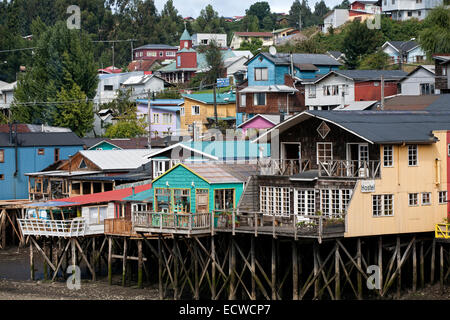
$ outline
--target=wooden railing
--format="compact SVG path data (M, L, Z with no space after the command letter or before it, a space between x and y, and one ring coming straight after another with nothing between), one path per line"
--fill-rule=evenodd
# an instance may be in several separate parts
M105 229L104 230L105 234L115 234L126 235L130 235L133 233L132 226L132 221L128 220L124 218L117 218L115 219L105 219L104 221L104 225Z
M292 175L300 173L310 169L310 160L294 159L272 159L268 158L266 159L258 159L257 164L257 169L261 175Z
M86 226L86 222L84 218L75 218L71 220L48 220L32 218L28 218L26 219L18 219L23 236L24 235L46 236L65 237L76 237L85 235Z
M319 161L319 177L330 177L349 178L368 179L381 178L380 169L380 161L376 160L363 161L353 160L334 160L330 161L324 162Z
M321 239L328 236L343 235L345 230L344 217L339 215L335 217L311 215L288 215L282 216L260 212L244 212L237 210L230 210L226 211L214 211L214 215L216 223L212 225L212 231L213 235L217 231L230 231L234 234L238 232L254 233L256 237L259 234L270 234L275 237L279 235L298 237L312 237Z
M161 212L139 211L132 211L132 224L134 229L139 228L150 228L152 233L159 229L161 233L169 230L187 232L206 230L210 230L211 226L211 213L169 213Z
M450 224L444 223L440 223L442 224L436 224L435 229L435 238L446 239L450 239Z

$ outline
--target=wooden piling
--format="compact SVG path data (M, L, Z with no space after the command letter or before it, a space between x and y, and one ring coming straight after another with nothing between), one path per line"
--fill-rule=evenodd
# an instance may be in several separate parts
M340 300L341 295L340 280L340 267L339 263L340 263L339 247L337 243L336 242L335 249L335 291L334 296L335 294L335 300Z
M272 237L271 261L271 283L272 297L271 295L272 300L276 300L277 299L276 280L276 239Z
M44 281L47 281L48 279L48 265L45 259L44 258L43 267L43 271ZM43 243L43 252L45 256L48 256L48 244L46 240L44 238Z
M436 242L434 238L432 242L431 261L430 279L430 284L434 284L435 272L435 250Z
M414 240L412 247L413 252L412 259L412 273L413 283L412 288L413 292L416 292L417 288L417 260L416 245L416 241Z
M35 280L35 275L34 262L33 247L33 243L30 239L30 276L31 280Z
M318 246L316 242L314 242L313 245L313 274L315 279L314 282L314 297L317 297L319 293L319 288L318 269L319 269L317 255L318 248L316 247Z
M443 246L441 242L440 247L440 288L441 292L443 292L444 286L444 257Z
M215 241L214 236L211 236L211 253L212 259L211 278L211 288L212 300L216 300L216 258L215 245Z
M142 244L142 240L138 239L140 240L137 240L138 254L138 288L143 288L143 273L142 269L143 263Z
M109 285L112 285L112 239L110 235L108 238L108 281Z
M293 300L298 300L299 298L298 283L298 255L297 244L295 240L291 240L292 250L292 272L293 280L292 278L293 284Z
M235 241L233 236L231 235L230 243L229 258L229 275L230 279L229 290L229 300L235 300L236 298L235 292L236 286L236 274L235 276L236 268L236 262L235 245Z
M424 263L424 252L423 239L420 243L420 273L421 283L421 287L424 288L425 284L425 280Z
M380 287L379 291L381 295L383 283L383 261L382 256L383 258L382 245L382 239L381 235L378 239L378 258L379 276L379 281Z
M198 247L195 241L191 241L194 245L193 249L194 261L194 298L195 300L199 300L200 299L199 294L199 289L200 285L199 280L199 256Z
M396 239L397 245L397 256L396 254L397 262L397 271L398 269L397 276L397 293L396 291L397 299L401 298L400 297L401 291L401 245L400 236L397 235Z
M174 268L173 269L173 282L174 296L174 300L178 300L179 298L178 276L179 263L177 253L176 255L177 240L176 236L174 236L173 241L173 246L172 251L174 252L173 255ZM181 263L183 263L182 260Z
M123 256L122 273L122 286L126 286L126 274L127 266L126 268L127 258L127 239L125 236L123 239Z
M163 289L163 266L162 253L161 240L161 236L159 236L158 239L158 283L159 299L162 300L163 300L164 296Z
M251 274L252 272L251 281L251 300L256 300L256 283L255 279L256 273L256 261L255 242L255 236L251 235L250 251L251 259L250 264L251 262Z
M359 269L361 270L361 263L362 261L361 256L362 258L361 249L361 238L358 238L357 241L357 264ZM361 300L362 300L362 276L360 272L357 272L357 281L358 299Z

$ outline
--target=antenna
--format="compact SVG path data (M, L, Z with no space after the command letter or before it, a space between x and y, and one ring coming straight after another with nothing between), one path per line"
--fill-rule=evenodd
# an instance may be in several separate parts
M274 46L270 46L269 49L269 53L273 56L275 56L277 53L277 51L275 47Z

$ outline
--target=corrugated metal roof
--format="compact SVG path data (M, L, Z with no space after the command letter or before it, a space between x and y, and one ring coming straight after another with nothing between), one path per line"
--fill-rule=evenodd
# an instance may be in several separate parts
M73 132L25 132L17 134L18 140L18 145L21 147L48 146L83 146L84 142ZM9 147L13 146L15 144L10 144L9 137L9 133L0 133L0 146Z
M238 178L235 175L231 174L229 170L225 169L225 166L221 164L206 163L198 164L186 164L184 165L193 171L200 176L207 180L210 184L227 183L234 183L245 182Z
M292 54L292 59L294 64L303 64L324 65L338 66L343 65L335 59L326 54L315 54L297 53ZM259 53L277 65L290 65L290 54L286 53L278 53L275 55L265 52ZM256 58L259 55L257 55L250 60L250 61Z
M331 72L339 74L354 80L363 81L376 80L380 80L381 76L383 76L385 80L400 80L408 74L404 71L398 70L337 70Z
M100 169L105 170L124 170L135 169L146 163L150 161L143 156L148 155L152 153L152 151L145 149L126 149L124 150L81 150L80 153L89 160L96 164ZM153 151L157 153L157 150Z
M246 93L263 92L295 92L299 91L298 89L284 85L271 85L267 86L248 86L238 92L242 93Z
M214 102L214 98L213 93L202 93L198 94L183 94L182 96L189 99L201 102L207 104L213 104ZM224 104L235 103L236 99L236 95L233 93L216 93L216 103L219 104Z

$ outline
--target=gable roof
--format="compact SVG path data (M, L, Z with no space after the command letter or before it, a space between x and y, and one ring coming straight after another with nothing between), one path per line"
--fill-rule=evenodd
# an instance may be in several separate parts
M309 110L305 111L292 117L276 126L251 142L256 142L260 140L265 136L268 140L268 135L274 132L280 133L310 118L317 118L331 123L353 134L370 143L388 143L392 144L411 143L419 143L426 144L433 143L437 140L432 134L432 130L450 130L450 112L408 111L350 111L345 112Z
M146 44L148 45L144 45L136 48L132 51L136 50L145 49L164 49L169 50L167 49L176 50L179 48L175 46L172 46L164 44Z
M424 110L440 97L438 95L398 95L394 96L385 98L384 111L393 111L395 110L400 111L405 111Z
M410 51L415 48L419 46L420 45L416 42L412 40L408 40L410 41L388 41L384 44L383 44L382 48L384 48L388 45L390 45L392 47L398 52L402 51L406 52Z
M274 35L270 32L236 32L233 34L240 36L257 37L271 37Z
M213 93L201 93L199 94L183 94L182 96L189 99L207 104L213 104L214 102L214 97ZM229 93L216 93L216 103L219 104L226 104L235 103L236 99L236 95L237 94L228 92Z
M153 152L147 152L147 154L145 154L145 158L148 159L155 157L160 154L178 147L185 149L194 153L197 153L207 158L214 160L218 160L218 158L201 150L198 150L191 147L182 143L183 142L179 142L174 144L173 144L165 148L157 150Z
M435 73L435 66L433 65L420 65L418 66L402 78L400 81L406 80L407 79L415 73L421 69L422 69L430 73L431 77L434 77Z
M148 159L144 156L148 155L152 151L144 149L128 149L124 150L82 150L78 152L87 159L92 162L102 170L128 170L135 169L148 162Z
M382 75L385 81L393 81L397 80L398 81L404 78L407 74L406 72L399 70L333 70L322 76L317 77L310 81L302 81L304 82L313 83L317 83L321 81L329 76L333 74L339 75L355 81L380 81Z
M293 63L298 65L305 64L312 64L316 66L321 65L341 66L342 64L335 59L326 54L313 54L297 53L293 53L292 56ZM261 52L253 57L246 63L247 65L252 61L261 55L276 65L290 65L290 54L286 53L279 53L272 55L267 52Z
M121 149L146 149L148 146L148 137L137 137L135 138L82 138L85 144L88 149L92 149L104 142Z

